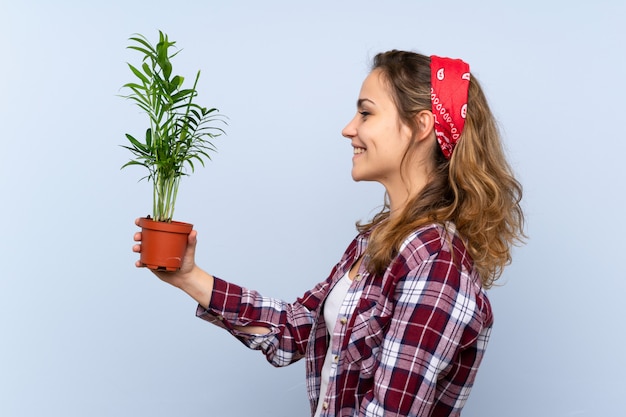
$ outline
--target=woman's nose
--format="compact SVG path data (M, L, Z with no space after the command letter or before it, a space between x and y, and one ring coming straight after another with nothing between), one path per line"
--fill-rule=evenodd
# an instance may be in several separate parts
M355 120L354 118L343 128L342 132L342 136L346 138L350 139L356 136Z

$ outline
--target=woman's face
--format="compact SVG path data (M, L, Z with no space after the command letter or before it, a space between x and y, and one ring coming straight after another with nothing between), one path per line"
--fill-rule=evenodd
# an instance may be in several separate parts
M357 112L355 116L342 131L342 135L350 140L354 151L353 159L352 178L356 181L377 181L384 185L388 190L398 184L402 184L401 167L401 162L411 141L411 130L407 125L401 122L396 106L392 98L389 88L386 84L380 70L373 70L363 82L357 103Z

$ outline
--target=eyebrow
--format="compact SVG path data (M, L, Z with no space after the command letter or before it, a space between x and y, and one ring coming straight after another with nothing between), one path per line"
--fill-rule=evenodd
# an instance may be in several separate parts
M361 107L364 102L368 102L374 105L376 104L371 100L367 98L362 98L357 100L357 107Z

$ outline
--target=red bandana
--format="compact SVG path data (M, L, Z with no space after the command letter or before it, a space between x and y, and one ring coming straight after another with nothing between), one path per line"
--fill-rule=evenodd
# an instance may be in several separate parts
M469 65L460 59L453 59L435 56L431 56L431 95L432 111L434 115L436 137L445 157L449 159L461 135L464 126L467 109L468 93L470 76Z

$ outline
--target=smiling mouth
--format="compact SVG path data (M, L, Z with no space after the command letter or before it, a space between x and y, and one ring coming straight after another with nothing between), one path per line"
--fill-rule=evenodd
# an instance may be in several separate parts
M365 148L355 147L353 149L353 154L360 154L366 151L366 149Z

